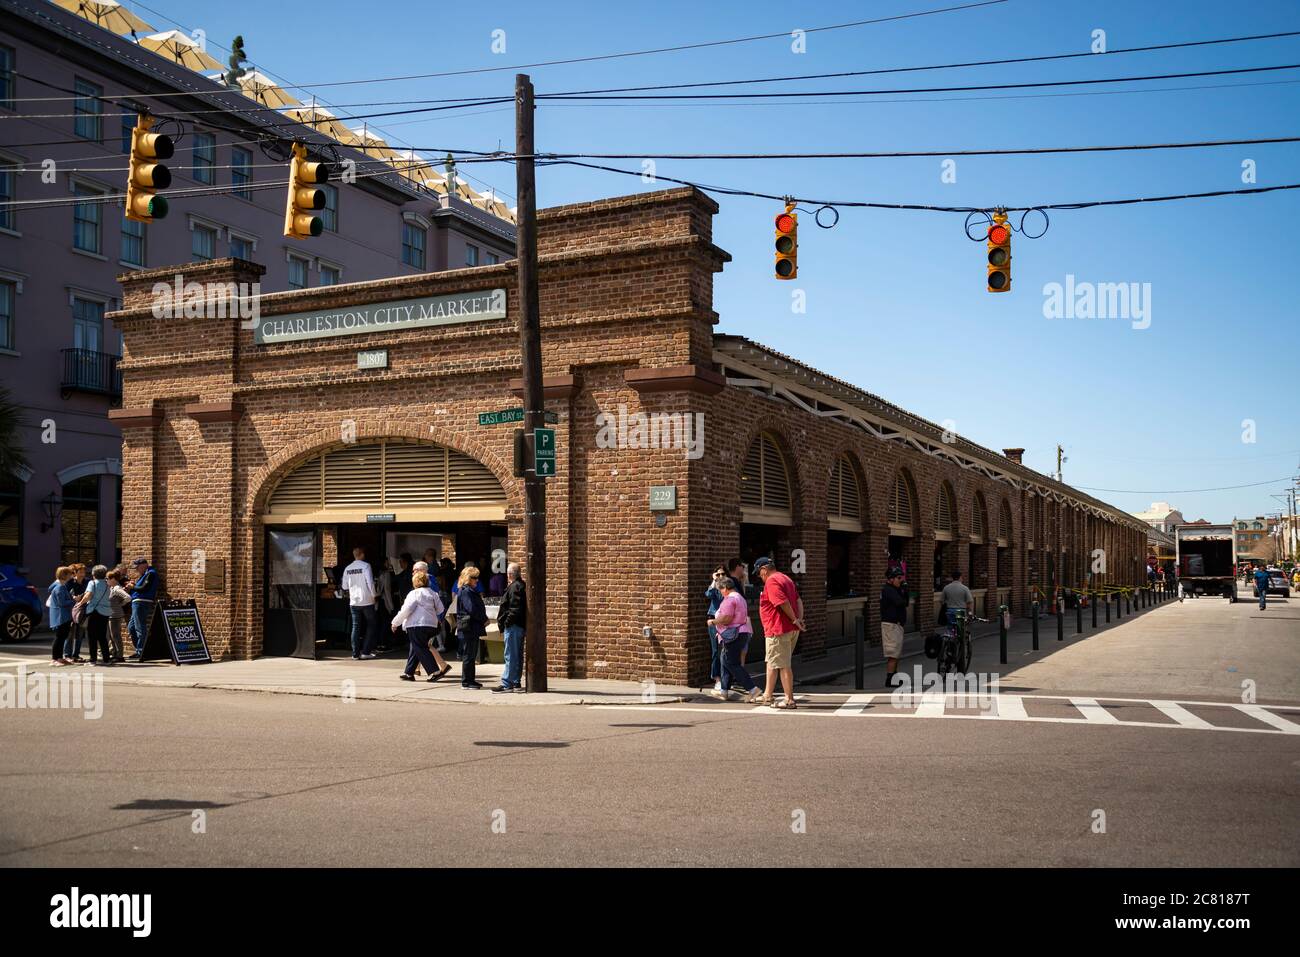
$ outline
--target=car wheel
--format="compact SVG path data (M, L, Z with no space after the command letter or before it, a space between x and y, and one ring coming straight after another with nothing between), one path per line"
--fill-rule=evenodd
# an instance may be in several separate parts
M36 626L37 622L31 610L24 607L16 607L10 609L4 616L2 625L0 625L0 640L14 642L24 642L30 637Z

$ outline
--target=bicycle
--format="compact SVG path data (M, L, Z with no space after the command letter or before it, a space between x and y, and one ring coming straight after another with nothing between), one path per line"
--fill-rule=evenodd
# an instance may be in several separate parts
M965 673L969 668L972 655L972 645L967 623L990 621L973 615L968 617L964 609L949 610L950 625L941 633L941 642L936 659L936 669L938 674L943 675L950 672Z

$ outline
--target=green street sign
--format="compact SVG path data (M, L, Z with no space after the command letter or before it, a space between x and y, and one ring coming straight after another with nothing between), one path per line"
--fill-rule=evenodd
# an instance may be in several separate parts
M546 428L535 428L534 433L534 456L536 476L554 476L556 472L556 434L554 429Z
M479 426L485 426L521 422L524 418L524 412L522 408L514 408L479 414L478 419ZM544 420L548 423L558 423L558 414L550 411L544 411Z

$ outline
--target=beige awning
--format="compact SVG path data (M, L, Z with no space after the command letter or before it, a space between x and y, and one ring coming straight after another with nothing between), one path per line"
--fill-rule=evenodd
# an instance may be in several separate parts
M194 39L177 30L171 30L138 38L137 43L142 47L172 59L177 63L195 71L222 69L222 64L204 51Z
M146 22L114 0L53 0L57 5L95 23L99 26L116 34L136 33L153 31L154 27Z

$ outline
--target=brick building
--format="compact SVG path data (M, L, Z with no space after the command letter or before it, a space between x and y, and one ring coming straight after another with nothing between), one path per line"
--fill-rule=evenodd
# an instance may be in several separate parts
M799 652L809 658L850 635L858 613L877 642L877 598L888 555L905 561L918 599L915 625L933 621L935 575L960 567L988 614L1004 601L1020 614L1035 587L1079 583L1104 548L1106 583L1140 582L1148 528L1137 519L1021 465L1019 449L998 454L752 341L713 332L712 279L730 257L710 241L714 201L689 187L548 209L538 215L546 408L557 416L558 476L548 481L549 663L555 675L698 680L708 671L704 592L712 567L731 556L772 555L800 584L810 625ZM312 653L326 614L317 589L354 543L389 553L402 536L432 536L456 562L522 554L522 483L511 476L511 424L481 424L480 415L519 406L517 303L514 263L263 295L256 330L229 319L154 319L152 286L181 269L192 283L252 281L262 267L229 259L124 275L124 308L113 317L125 333L124 407L113 414L124 435L124 549L152 555L172 596L197 598L216 654ZM652 512L651 487L674 492Z

